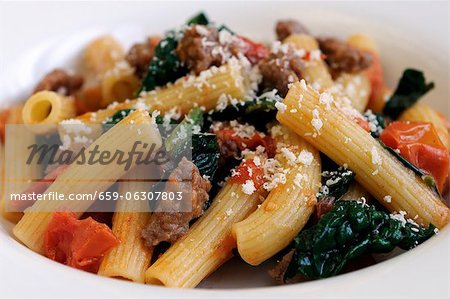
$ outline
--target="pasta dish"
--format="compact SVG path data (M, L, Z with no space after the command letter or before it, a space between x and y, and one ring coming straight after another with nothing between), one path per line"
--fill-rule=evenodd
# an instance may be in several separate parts
M255 267L269 260L277 261L268 274L280 285L331 277L375 264L379 255L412 249L436 235L450 220L448 201L450 160L449 124L443 115L421 100L434 86L419 69L405 68L396 86L387 86L376 42L368 35L356 33L343 40L328 36L315 36L297 20L280 20L275 25L276 40L268 44L241 35L226 25L210 21L204 13L200 13L179 26L159 35L152 35L126 49L111 35L100 36L86 45L75 70L56 69L43 76L25 101L0 111L1 206L2 216L14 224L13 236L34 252L71 267L103 276L168 287L193 288L234 256ZM44 159L43 152L52 154Z

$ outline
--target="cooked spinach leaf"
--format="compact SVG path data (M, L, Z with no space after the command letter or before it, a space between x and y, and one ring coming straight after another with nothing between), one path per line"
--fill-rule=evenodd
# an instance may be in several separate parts
M275 106L276 98L268 97L259 97L248 101L244 101L229 105L222 110L213 111L210 115L210 119L215 121L236 120L243 123L248 123L254 126L258 131L264 131L267 123L275 120L277 110Z
M401 78L395 91L386 104L383 111L385 115L389 116L393 119L397 119L401 113L416 103L419 99L435 86L433 82L427 83L423 72L413 69L406 69L403 73Z
M198 168L201 174L205 176L209 177L210 181L214 180L214 176L217 169L220 155L219 147L216 135L209 133L202 133L198 134L194 134L192 137L192 161Z
M187 25L207 25L210 23L208 18L204 12L200 12L200 13L191 18L187 21Z
M147 73L142 82L141 88L138 93L145 91L147 92L152 90L159 86L162 86L168 83L173 82L179 78L187 74L188 70L179 59L176 53L176 49L178 44L177 36L177 32L173 31L169 31L163 39L159 43L155 49L155 53L149 65Z
M344 195L348 190L355 177L355 173L350 170L340 166L337 170L333 171L322 171L322 186L318 194L318 201L326 197L332 197L338 199Z
M284 281L297 275L312 279L326 278L340 273L348 261L358 257L367 252L376 253L386 253L392 251L396 246L406 250L411 249L434 235L435 226L431 225L427 228L422 227L412 222L400 221L386 212L377 210L372 206L363 205L355 201L338 201L332 210L328 213L315 225L308 229L302 231L294 240L294 255L284 275Z
M135 111L135 109L123 109L118 111L112 116L107 118L103 123L105 125L111 127L114 125L118 123L126 117L131 113Z

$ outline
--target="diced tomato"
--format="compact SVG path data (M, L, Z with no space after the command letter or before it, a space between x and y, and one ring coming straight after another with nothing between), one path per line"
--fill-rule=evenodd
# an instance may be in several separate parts
M372 63L370 67L365 71L365 73L370 83L371 87L371 93L367 109L368 108L375 112L381 112L383 109L385 104L384 95L384 75L379 56L376 53L370 52L372 56Z
M248 38L241 36L240 35L239 39L243 42L244 46L241 50L246 57L252 64L256 64L260 61L269 56L269 49L262 44L260 43L255 42Z
M230 127L231 128L225 128L217 130L214 132L217 136L217 138L223 141L231 141L235 142L237 146L241 151L245 149L255 150L258 146L262 146L265 148L266 152L269 157L274 157L276 150L276 146L274 140L270 136L266 136L260 133L256 133L252 135L252 136L248 138L240 137L234 129Z
M246 160L239 165L233 174L231 178L231 182L235 182L243 184L248 180L253 181L254 186L257 190L265 182L263 177L264 173L263 169L255 164L253 159L250 160Z
M399 148L401 145L415 143L420 143L429 145L440 148L443 148L444 146L439 137L439 136L431 123L398 121L394 121L381 134L382 141L388 146L395 149Z
M368 122L362 117L355 117L354 120L361 128L368 132L370 132L370 127Z
M449 173L449 167L450 161L447 149L439 138L439 136L431 123L394 121L381 133L380 138L386 145L394 149L398 149L403 157L419 168L432 175L436 182L438 188L442 193Z
M49 224L46 232L44 244L45 248L45 255L51 259L75 268L94 273L97 272L101 261L106 252L120 243L119 239L115 237L111 230L107 225L99 223L91 218L80 220L77 219L75 214L71 212L56 212Z

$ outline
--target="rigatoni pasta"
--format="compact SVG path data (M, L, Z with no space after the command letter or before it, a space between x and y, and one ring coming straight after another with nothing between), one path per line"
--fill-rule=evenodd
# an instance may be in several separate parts
M131 280L137 282L143 283L145 278L145 271L149 266L153 251L153 248L146 246L144 241L141 236L141 232L147 224L151 215L149 210L148 203L144 201L131 201L123 199L117 202L116 209L112 221L112 231L119 239L121 243L106 254L101 262L98 274L103 276L118 277ZM138 181L145 176L146 168L138 166L127 174L119 184L118 193L125 198L127 192L146 192L150 190L151 186L149 182Z
M277 119L284 125L290 128L341 165L346 164L357 174L356 178L359 183L374 195L381 204L391 211L404 211L409 218L414 218L417 222L427 225L431 223L440 228L446 225L449 220L449 210L423 181L406 168L392 156L374 139L370 135L349 119L334 105L329 107L319 101L320 94L309 86L296 83L292 87L283 102L290 109L298 109L297 113L286 112L277 114ZM387 196L391 196L390 202L383 199ZM298 98L302 97L300 108ZM313 125L318 123L322 125Z
M24 123L30 127L30 129L37 133L42 134L47 133L56 128L51 125L56 125L63 120L74 117L75 113L74 99L72 98L63 96L55 92L47 91L42 91L36 93L30 97L24 105L22 114Z
M303 75L305 80L315 88L320 91L325 91L333 86L333 80L323 60L319 59L320 60L312 60L307 62L307 64L303 70ZM311 36L303 34L295 34L290 36L282 42L284 43L293 45L297 49L302 49L308 51L319 51L319 46L317 41Z
M85 68L94 76L98 76L100 77L115 66L115 64L123 59L125 54L122 45L115 38L110 35L105 35L95 39L87 45L84 51L83 60Z
M240 256L248 263L255 266L260 264L286 247L305 225L314 210L316 202L316 195L321 184L320 157L318 151L288 129L282 128L277 139L282 151L275 157L280 160L283 168L287 169L286 182L275 187L257 210L244 220L233 225L233 234L236 240ZM292 157L308 157L308 159L293 162L285 156Z
M345 95L349 98L351 102L353 107L358 111L362 113L364 112L368 104L371 91L370 83L367 78L367 77L361 74L356 74L342 73L336 80L336 84L340 92Z
M134 98L135 91L139 88L140 82L133 70L126 62L118 62L114 67L114 68L106 72L102 78L101 83L101 91L102 97L101 106L105 107L114 102L121 102L125 100Z
M193 107L197 106L202 107L206 110L213 109L217 104L222 95L222 97L242 100L248 94L248 83L242 68L238 63L231 63L230 64L209 70L196 77L192 76L184 77L178 80L178 81L163 88L154 90L143 95L138 99L111 106L109 108L92 113L87 113L77 118L88 123L100 123L121 109L129 109L138 106L145 105L148 109L157 110L163 113L176 106L181 112L186 113Z

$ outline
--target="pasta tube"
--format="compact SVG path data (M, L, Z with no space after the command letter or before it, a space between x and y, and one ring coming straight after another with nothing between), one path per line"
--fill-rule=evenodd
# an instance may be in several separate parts
M359 74L352 74L344 73L336 79L336 84L338 87L339 91L346 95L350 100L352 105L358 112L363 113L369 101L371 90L370 83L366 76Z
M197 106L203 107L207 110L212 110L217 104L220 97L229 97L241 100L248 94L248 82L241 65L235 62L219 67L214 67L203 72L198 77L190 76L181 78L174 83L147 93L141 96L141 98L129 101L123 103L110 105L107 109L85 114L79 117L80 120L90 123L100 123L121 109L129 109L138 106L146 106L151 110L158 110L162 113L166 112L174 107L178 107L182 113L187 113L192 107Z
M221 190L214 200L212 205L200 219L195 222L186 235L170 247L146 272L146 282L153 284L160 284L171 287L188 288L192 288L196 286L207 276L215 270L232 256L232 250L236 245L234 238L232 236L231 229L233 224L242 220L255 210L261 199L265 194L262 188L250 195L244 194L241 183L232 183L228 182Z
M347 43L351 46L361 50L379 54L379 51L377 46L375 42L370 36L363 34L356 34L349 36L347 39Z
M316 89L320 91L325 91L333 86L333 80L330 74L324 61L322 60L312 60L308 61L306 67L302 71L303 78ZM285 43L290 44L297 49L303 49L307 51L312 51L319 50L319 45L315 38L311 36L303 34L292 34L282 42Z
M140 80L134 75L134 70L125 62L118 62L114 68L105 73L102 79L101 86L102 95L101 100L102 98L101 106L105 107L114 102L121 102L127 99L131 99L139 88L140 84Z
M139 200L126 200L125 199L117 201L116 208L112 222L112 230L115 236L119 238L120 244L112 249L104 256L98 272L99 275L113 277L119 277L138 282L143 283L146 269L149 267L152 255L153 248L147 247L141 236L142 231L148 223L151 214L148 210L148 202ZM135 180L145 177L145 168L138 167L128 173L124 178L130 181L120 182L118 190L119 194L125 198L127 192L148 192L151 186L149 182L140 182Z
M47 190L43 195L54 193L64 194L65 198L69 198L71 194L95 194L107 190L116 180L124 175L126 171L124 167L119 166L115 163L110 163L101 167L97 164L81 164L73 163L56 180ZM96 148L100 148L105 152L113 153L117 151L128 153L132 150L135 142L154 144L157 150L162 144L161 137L156 127L151 125L151 120L147 112L138 110L132 113L104 134L88 147L86 151L91 151ZM43 238L48 224L52 217L54 211L63 208L67 208L68 202L62 201L43 200L45 201L38 201L30 208L26 211L24 216L14 228L13 233L18 239L31 249L41 254L44 252L43 243ZM79 217L83 213L79 212L87 210L94 201L88 200L70 202L70 209L76 212ZM129 124L140 125L148 125L140 127L140 130L131 130ZM135 163L135 159L131 162Z
M289 129L283 128L280 133L286 138L277 144L283 147L282 152L277 154L275 158L281 162L283 168L288 169L286 177L286 183L280 184L270 192L267 198L256 211L244 220L233 225L233 234L236 240L239 254L247 263L256 266L268 259L287 246L302 229L313 212L317 201L316 196L321 184L321 172L319 152ZM292 165L292 158L301 156L310 156L311 160L302 162Z
M57 93L49 91L42 91L34 94L25 103L22 114L24 123L34 132L39 134L43 134L47 133L53 129L51 125L57 125L60 121L74 117L76 115L76 111L73 98L63 96Z
M383 205L392 212L405 211L408 218L413 218L419 223L426 225L431 223L441 229L449 220L449 210L436 194L419 178L403 165L364 130L348 118L341 109L337 109L335 102L330 103L321 101L319 93L303 82L294 83L283 102L287 107L286 112L277 112L277 119L284 125L290 128L332 159L337 163L341 165L347 164L349 168L356 173L356 180L365 188ZM289 112L293 109L298 109L295 113Z
M374 40L370 36L362 34L357 34L347 37L347 43L351 46L360 50L365 51L370 53L372 57L372 65L366 70L362 73L367 77L370 82L371 86L371 92L370 99L367 107L375 112L380 112L382 111L386 101L389 96L391 92L390 89L385 86L384 79L383 70L381 64L380 56L378 48Z
M5 145L0 145L2 153L0 157L3 161L2 167L0 167L3 174L1 189L2 194L0 194L1 198L0 208L2 216L6 219L11 222L16 223L20 220L23 215L23 212L12 212L9 206L7 206L9 202L4 196L9 192L13 192L13 190L20 190L21 187L26 188L28 183L27 182L19 183L7 183L12 184L9 188L13 188L8 191L6 187L6 179L5 175L6 169ZM23 108L23 104L19 104L10 108L4 125L12 125L23 124L22 112ZM15 172L20 171L18 172L29 171L27 176L24 172L25 177L33 178L37 170L36 165L30 165L30 169L28 171L22 167L20 169L12 168L10 169ZM27 141L32 142L29 135L23 136L14 140L15 144L19 143L26 144ZM24 156L25 157L23 153L21 153L15 158L14 162L22 164L25 162L22 160ZM13 152L17 150L23 150L20 146L16 146L16 149L12 149ZM14 167L13 165L8 167ZM20 183L23 186L19 186Z
M117 62L123 60L125 53L123 48L121 44L113 37L109 35L105 35L97 38L88 44L84 51L83 60L86 70L95 76L101 76L109 70L113 68Z
M400 115L399 120L404 121L414 121L427 122L432 123L438 134L442 142L450 149L448 131L446 126L439 114L427 104L423 102L419 102L414 105L405 111Z

